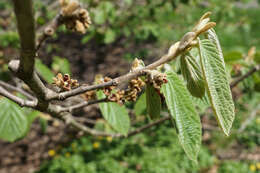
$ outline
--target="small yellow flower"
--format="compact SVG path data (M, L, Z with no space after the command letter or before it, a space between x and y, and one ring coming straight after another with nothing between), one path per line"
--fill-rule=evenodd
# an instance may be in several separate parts
M251 170L249 171L255 172L256 170L256 166L253 164L251 164L249 168Z
M257 124L260 124L260 118L257 118L256 121Z
M98 149L100 147L100 143L98 142L94 142L93 144L93 148L96 149Z
M76 147L76 143L72 143L71 146L74 150Z
M112 138L113 137L109 136L105 139L109 142L112 142Z
M72 155L68 152L66 152L65 155L65 157L70 157Z
M256 165L257 169L259 169L260 171L260 163L259 161Z
M52 149L48 151L48 155L51 157L55 156L56 153L55 150Z

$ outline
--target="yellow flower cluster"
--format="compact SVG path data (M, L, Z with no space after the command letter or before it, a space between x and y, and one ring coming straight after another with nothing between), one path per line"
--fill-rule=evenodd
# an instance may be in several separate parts
M100 143L98 142L94 142L93 144L93 148L96 149L100 148Z
M255 164L251 164L249 167L250 171L252 172L256 172L258 169L260 172L260 162L259 162Z

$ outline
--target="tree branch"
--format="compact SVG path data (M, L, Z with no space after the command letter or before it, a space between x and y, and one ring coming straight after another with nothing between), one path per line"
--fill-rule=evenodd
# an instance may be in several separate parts
M141 127L129 132L126 136L125 136L119 133L108 133L100 131L95 130L88 127L76 121L71 115L72 114L66 113L66 115L62 116L62 120L66 122L67 125L71 125L72 126L78 130L84 132L85 134L89 134L95 136L109 136L117 138L128 137L133 136L146 130L152 127L160 124L167 120L170 120L171 118L170 116L166 116L159 119L155 121Z
M22 107L27 106L25 107L35 108L37 104L37 100L31 101L20 98L10 93L2 87L0 85L0 95L4 96L18 104Z
M87 106L94 104L101 103L101 102L105 102L109 101L105 98L103 99L98 100L84 101L78 104L67 107L61 108L60 111L63 112L67 112L65 111L71 112L75 109L81 108Z
M52 36L60 25L63 24L63 17L60 12L46 27L42 28L39 29L39 32L43 32L39 37L37 40L37 46L36 50L37 52L40 48L42 44L47 38Z
M260 70L260 64L257 65L253 68L247 72L247 73L242 76L231 82L230 87L232 88L239 84L239 83L250 76L256 72Z
M54 100L58 99L62 100L67 98L73 96L89 91L103 88L109 86L117 86L121 84L129 82L130 80L135 78L146 74L145 70L151 70L174 59L179 55L187 48L191 45L187 44L184 48L180 49L179 50L178 44L176 48L172 51L169 51L168 54L167 54L163 56L158 60L142 69L136 70L132 72L130 72L126 74L111 80L112 81L105 82L100 84L90 85L92 86L83 85L73 90L60 93L55 93L57 94L50 95L50 97L47 97L47 100Z
M27 79L31 78L32 74L33 74L34 64L34 59L36 55L35 44L35 30L34 17L32 5L32 0L13 0L14 8L15 13L17 21L17 25L19 34L21 47L20 52L20 59L21 63L19 65L18 76L19 74L20 78Z

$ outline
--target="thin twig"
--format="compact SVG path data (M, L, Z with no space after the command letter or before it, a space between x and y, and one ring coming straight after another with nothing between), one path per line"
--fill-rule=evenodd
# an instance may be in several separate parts
M93 135L94 136L109 136L117 138L128 137L133 136L144 131L144 130L148 129L152 127L160 124L167 120L170 120L171 118L170 116L166 116L159 119L155 121L141 127L129 132L125 137L123 134L117 133L108 133L100 131L95 130L88 127L76 121L70 114L66 114L65 116L62 116L64 121L69 125L71 125L80 131L84 132L84 133Z
M75 109L81 108L87 106L94 104L101 103L101 102L105 102L109 101L105 98L103 99L98 100L84 101L78 104L67 107L61 108L60 111L63 112L67 112L65 111L71 112Z
M92 86L83 85L77 88L70 91L62 92L63 93L58 93L51 95L46 99L48 100L63 99L83 93L89 91L103 88L109 86L117 86L121 84L126 83L130 80L135 78L139 76L145 75L147 70L151 70L156 68L161 65L170 61L174 59L185 50L175 49L175 51L170 52L167 54L163 56L158 60L142 69L139 69L116 78L110 81L99 84L91 85ZM187 49L185 48L190 46L188 45L182 49Z
M245 122L244 120L244 122L240 127L237 132L239 133L243 132L250 123L255 117L260 109L260 104L258 104L256 108L252 111L250 115L246 120Z
M2 87L0 85L0 95L4 96L8 98L18 104L22 107L27 106L25 107L35 108L37 104L37 100L31 101L20 98L10 93Z
M11 90L16 91L20 93L25 96L31 100L35 100L37 99L30 94L22 89L11 85L5 82L1 81L0 80L0 85L5 88Z
M256 72L260 70L260 64L257 65L253 68L247 72L247 73L233 81L232 83L231 81L230 87L232 88L239 84L239 83L250 76Z
M47 24L47 26L44 26L38 30L40 31L38 32L42 32L38 38L37 41L37 45L36 50L37 52L40 48L42 44L45 40L53 35L56 31L59 26L63 24L63 17L60 12L54 19Z

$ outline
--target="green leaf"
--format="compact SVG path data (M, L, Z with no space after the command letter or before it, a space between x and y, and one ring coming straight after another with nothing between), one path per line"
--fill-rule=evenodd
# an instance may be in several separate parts
M0 100L0 109L1 107L0 116L0 138L7 141L12 142L18 139L24 135L27 129L27 119L24 114L24 113L20 107L15 103L5 98L1 99Z
M114 42L116 38L116 34L114 30L110 29L109 29L105 32L104 39L104 43L108 44Z
M195 58L194 58L189 52L182 56L181 57L180 63L181 69L181 71L185 80L187 81L187 87L191 94L195 97L202 98L204 95L205 91L204 80L203 78L201 69Z
M45 134L47 130L48 124L47 120L43 118L39 118L39 121L42 133L44 133Z
M157 118L160 117L161 105L161 100L160 96L156 91L156 90L151 84L147 84L146 87L146 100L147 112L149 116L152 120Z
M225 67L224 60L220 46L216 37L211 36L212 41L207 39L200 41L199 45L200 55L203 72L204 77L209 98L213 111L217 119L220 126L226 135L229 135L230 130L235 116L234 109L234 105L229 84L228 77Z
M27 124L27 128L24 134L25 137L30 130L30 128L35 119L38 117L39 113L38 111L32 111L30 109L28 114L26 114Z
M238 51L230 51L224 54L224 61L227 63L237 61L242 59L243 57L242 53Z
M35 67L37 71L43 79L47 81L48 83L52 83L53 81L54 74L53 73L48 67L41 62L41 60L37 59L36 58Z
M183 81L178 77L176 73L172 72L167 72L167 77L168 83L164 84L161 89L166 101L166 103L171 115L175 120L176 124L179 134L178 133L179 140L187 155L190 159L196 162L201 143L201 136L202 134L201 129L201 125L199 116L197 113L193 104L191 96L185 86Z
M112 127L114 129L120 133L124 135L127 135L128 132L130 127L130 120L128 114L128 113L125 107L113 102L110 102L106 103L100 103L99 106L101 110L102 114L104 118ZM98 90L97 95L99 99L105 98L105 93L104 95L103 91L99 91Z
M53 58L53 62L51 66L54 71L64 73L62 74L67 74L71 75L70 67L70 63L69 62L66 58L62 58L58 56L54 56Z
M137 115L141 115L145 112L146 108L146 93L144 92L138 99L134 107L134 113Z

